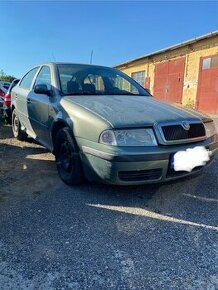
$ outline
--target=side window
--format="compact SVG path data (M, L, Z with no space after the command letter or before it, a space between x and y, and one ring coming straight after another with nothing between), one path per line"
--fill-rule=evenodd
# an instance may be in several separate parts
M37 71L38 71L38 67L37 67L33 69L26 74L21 81L20 85L19 86L26 89L30 89L32 84L32 82Z
M51 75L50 68L47 66L43 66L38 75L36 79L35 85L34 86L41 84L46 84L50 90L51 86Z

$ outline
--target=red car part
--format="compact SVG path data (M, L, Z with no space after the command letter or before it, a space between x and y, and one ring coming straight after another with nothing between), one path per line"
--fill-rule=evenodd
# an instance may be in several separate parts
M11 94L10 93L6 93L4 97L4 106L9 107L10 107L11 103Z
M0 88L0 96L3 97L5 96L5 92Z

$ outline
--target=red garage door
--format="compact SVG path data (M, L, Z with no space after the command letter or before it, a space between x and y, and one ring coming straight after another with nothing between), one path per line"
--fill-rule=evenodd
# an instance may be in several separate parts
M159 63L155 65L154 81L154 96L158 98L159 99L171 102L181 103L182 101L183 83L184 78L185 62L185 57L174 60L170 60L162 63Z
M218 112L218 57L217 55L215 56L201 58L200 63L199 76L197 97L196 108L200 111L208 113L212 113L217 114Z

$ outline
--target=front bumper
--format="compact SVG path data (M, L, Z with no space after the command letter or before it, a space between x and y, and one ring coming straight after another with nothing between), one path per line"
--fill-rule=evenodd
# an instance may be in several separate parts
M86 177L90 180L96 180L107 183L121 185L132 185L163 182L190 175L202 169L200 168L195 168L191 173L187 172L176 172L170 168L170 160L172 155L179 151L198 146L204 146L212 152L211 161L213 160L218 150L218 139L216 135L204 141L184 145L147 147L116 147L103 145L90 142L86 142L86 144L80 144L80 148L82 148L81 157Z

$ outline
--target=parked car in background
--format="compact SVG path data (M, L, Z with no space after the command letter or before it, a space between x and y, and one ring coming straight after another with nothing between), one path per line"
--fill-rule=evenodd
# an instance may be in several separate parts
M4 98L6 91L6 90L3 86L1 82L0 84L0 113L3 109Z
M7 124L11 124L11 93L12 89L16 86L19 81L19 79L16 79L12 81L8 90L4 96L3 109L3 113L5 120L5 121Z
M216 133L213 121L201 113L178 108L159 101L154 98L136 82L128 76L116 69L98 66L64 63L49 63L32 68L21 80L12 91L12 127L15 138L23 140L29 135L55 154L57 168L60 176L64 182L71 185L81 183L84 174L88 180L98 180L107 183L124 185L153 183L171 180L191 174L193 168L200 169L210 161L215 156L218 146ZM197 156L197 160L192 159Z
M11 83L10 82L0 81L0 85L3 86L6 91L9 89Z

